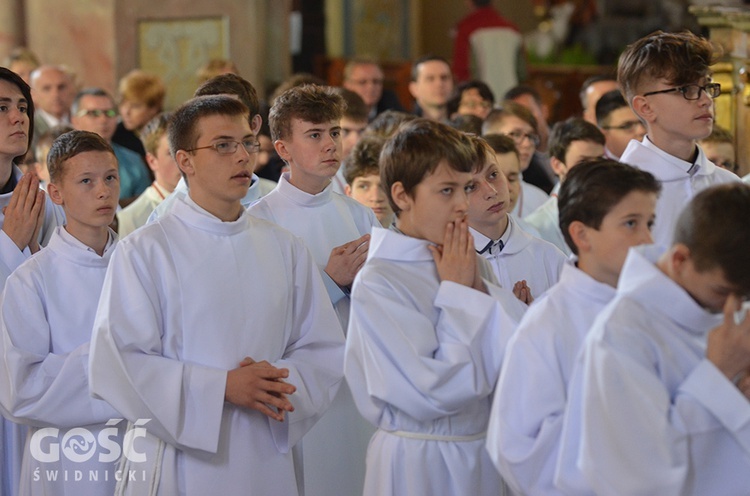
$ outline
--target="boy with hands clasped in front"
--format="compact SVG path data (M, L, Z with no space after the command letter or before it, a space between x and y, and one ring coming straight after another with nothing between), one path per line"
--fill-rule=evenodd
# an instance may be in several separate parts
M354 282L344 371L360 413L378 428L368 447L364 495L497 495L503 484L484 449L484 442L491 398L506 343L526 307L508 291L482 278L482 259L476 254L466 219L469 206L468 193L474 188L472 173L478 166L478 157L469 137L440 123L419 119L404 125L386 144L381 155L381 178L397 219L392 229L374 229L367 261Z

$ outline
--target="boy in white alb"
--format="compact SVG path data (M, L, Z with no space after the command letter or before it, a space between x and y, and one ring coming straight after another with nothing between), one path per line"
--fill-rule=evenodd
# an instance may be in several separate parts
M355 275L364 262L367 254L371 228L381 225L372 210L353 199L333 192L330 181L340 167L342 98L333 88L311 85L291 88L276 99L269 115L269 123L276 152L290 166L290 171L282 175L276 189L249 208L249 214L275 223L299 236L310 249L323 277L331 301L344 328L348 324L350 287ZM373 428L358 414L347 385L343 385L328 412L303 441L306 496L326 496L334 492L342 494L356 494L361 489L364 478L364 461L368 441Z
M508 344L503 369L495 392L486 448L506 481L518 494L545 495L559 494L553 483L568 383L574 362L584 338L598 313L614 296L618 277L629 247L649 242L659 184L650 174L609 159L600 159L579 164L568 173L559 193L560 225L575 256L563 268L560 281L531 306Z
M501 286L514 291L517 295L522 292L522 301L529 303L556 283L566 259L565 255L552 244L537 238L524 231L510 214L509 188L505 176L499 168L494 151L483 138L471 137L482 167L474 172L474 188L469 195L470 205L468 213L468 220L476 251L490 263Z
M549 144L550 164L560 180L549 199L536 211L527 217L526 221L538 232L543 239L553 244L568 256L572 253L559 226L559 218L557 194L557 189L564 180L570 169L583 160L592 159L604 156L605 137L596 126L580 118L570 118L565 121L556 123L551 130Z
M739 183L710 187L699 193L684 210L676 225L673 245L666 250L656 245L631 249L622 270L615 298L598 316L575 363L570 384L555 482L567 494L583 494L587 489L598 495L650 494L682 496L699 495L745 495L750 484L750 384L746 375L750 365L750 319L742 309L742 301L750 295L750 265L747 260L750 231L746 228L750 210L750 187Z
M386 143L381 156L381 176L397 219L394 228L374 230L367 262L355 280L352 295L352 311L346 345L345 374L361 414L378 429L368 447L364 495L502 495L503 484L485 450L485 433L493 390L500 368L505 346L526 306L507 292L480 277L479 261L466 219L469 203L467 194L473 187L472 172L478 165L477 154L468 136L440 123L419 118L405 125Z
M124 494L192 495L253 493L295 495L299 492L291 449L326 410L341 381L343 335L311 255L301 241L279 227L248 215L239 200L247 193L259 147L249 123L247 106L231 96L209 96L192 99L174 112L169 131L170 149L190 185L189 196L176 204L170 214L122 239L110 264L98 310L91 347L90 376L91 393L107 401L132 423L147 418L144 457L126 464L125 469L146 472L147 489L138 481L123 480L119 488Z
M64 214L62 209L52 203L40 189L38 180L33 173L22 174L18 166L32 143L34 124L34 104L29 86L19 75L4 67L0 67L0 98L5 108L0 121L0 230L0 288L4 284L9 275L42 245L46 245L57 226L64 224ZM26 434L26 428L0 417L0 496L16 496L20 472L23 444Z
M670 246L675 223L682 209L696 193L709 186L740 180L736 175L710 162L696 142L710 134L713 126L715 110L713 101L721 92L720 84L711 82L710 66L714 61L714 49L711 42L686 31L681 33L665 33L658 31L629 45L620 57L618 65L618 82L625 97L639 118L646 123L647 133L641 142L631 140L620 160L634 165L653 174L662 184L662 191L657 206L657 222L653 234L655 243L664 247Z
M257 137L263 120L260 114L260 105L256 90L250 82L234 74L221 74L208 80L196 89L194 96L220 95L221 94L234 96L244 103L250 110L249 123L253 132ZM184 176L179 179L172 193L167 196L154 210L149 216L147 222L151 222L167 214L175 204L187 196L189 187ZM251 184L241 202L244 207L249 206L263 196L273 190L276 185L273 181L261 178L253 174Z
M113 221L119 199L119 181L117 161L110 145L96 133L73 131L61 136L53 143L48 158L51 181L47 188L50 199L65 209L67 221L65 227L58 227L46 248L16 269L7 280L0 307L0 351L5 373L0 376L0 409L12 420L30 426L23 457L19 495L113 494L115 485L115 474L122 447L122 435L125 426L114 409L105 402L90 397L88 383L89 342L97 305L107 266L116 244L116 234L107 227ZM106 452L112 447L98 446L100 435L107 436L118 450ZM55 442L60 448L56 457L50 449ZM74 448L75 443L82 443L77 452Z
M166 113L161 113L148 122L140 133L140 138L146 151L146 161L153 173L155 181L134 201L117 214L118 226L118 233L121 239L146 223L153 210L173 192L181 178L180 171L170 153L167 132L170 114Z

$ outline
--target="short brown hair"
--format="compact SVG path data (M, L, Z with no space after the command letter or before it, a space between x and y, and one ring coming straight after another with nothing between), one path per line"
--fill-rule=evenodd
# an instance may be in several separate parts
M587 141L599 144L605 146L605 137L599 128L595 125L577 117L571 117L563 121L556 123L551 129L549 137L549 155L558 159L560 162L565 163L565 156L571 144L575 141ZM565 164L569 167L575 164Z
M195 90L194 97L212 95L226 94L236 96L248 107L251 118L260 113L260 104L256 89L250 82L235 74L226 73L218 75L207 80Z
M711 74L710 66L714 63L717 53L711 42L688 31L677 33L667 33L657 31L640 39L627 47L620 57L618 63L617 80L628 102L641 91L644 83L664 78L669 85L680 86L694 83Z
M96 133L85 131L73 130L61 135L53 142L47 157L47 164L51 183L57 183L61 180L64 174L65 170L64 166L67 161L80 154L86 152L96 151L107 152L114 156L114 152L111 146L106 140Z
M750 293L750 264L747 259L748 249L750 245L750 230L746 227L750 216L750 187L740 182L734 182L708 188L697 194L683 210L677 222L674 233L674 244L683 244L689 248L695 268L700 272L720 268L728 282L737 286L744 297Z
M214 59L211 59L196 71L196 75L199 85L218 75L229 73L236 74L239 72L235 63L229 59L218 58Z
M162 110L166 92L166 88L161 78L155 75L137 69L131 71L120 80L118 89L121 101L126 101L142 103L151 108L155 108L159 111Z
M335 90L343 99L345 105L342 117L358 122L367 122L369 115L369 109L358 94L350 90L340 87L336 87Z
M179 150L189 150L195 147L198 139L198 132L197 125L201 118L215 115L234 116L248 116L249 111L246 105L236 98L225 95L208 95L194 98L186 102L174 111L168 130L168 137L173 158Z
M495 152L501 154L514 153L518 157L518 150L512 138L506 135L500 134L493 133L482 136L483 138Z
M334 88L326 86L304 85L289 89L276 99L269 113L269 124L273 141L288 138L291 133L291 121L295 118L312 123L324 123L340 120L344 112L344 101Z
M493 127L499 124L508 116L514 116L529 124L533 129L535 133L538 133L538 122L529 109L520 104L513 101L504 101L500 108L493 109L487 116L484 121L482 128L482 134L487 134L491 131Z
M569 233L569 227L574 221L578 221L591 228L599 230L604 218L625 196L634 191L658 194L661 190L661 185L651 173L606 157L584 161L570 169L561 185L558 197L559 219L559 226L566 243L574 254L578 255L578 250Z
M171 113L163 112L154 117L145 125L140 134L140 139L146 152L156 156L160 139L167 133L169 123L171 119Z
M344 176L347 184L352 185L356 178L374 174L379 174L379 158L385 142L385 138L372 134L362 137L352 149L348 156L344 159L343 166Z
M398 217L400 210L390 194L393 183L400 182L408 195L412 196L417 185L429 174L433 173L441 162L446 162L450 168L459 172L473 172L478 161L477 152L468 135L454 129L442 123L422 118L418 118L401 126L396 134L387 140L380 157L381 181L391 207Z
M711 134L703 139L699 140L702 143L726 143L734 145L734 138L732 134L727 130L714 124Z
M416 115L400 111L389 109L377 115L373 121L366 127L366 133L375 134L387 138L391 137L403 123L417 119Z

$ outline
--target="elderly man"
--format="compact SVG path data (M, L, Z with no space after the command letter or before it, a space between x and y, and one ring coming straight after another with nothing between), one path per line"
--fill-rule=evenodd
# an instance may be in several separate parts
M36 140L50 129L61 124L70 124L70 109L75 93L74 75L65 67L57 65L43 65L32 72L30 84L35 105L34 136Z
M120 182L120 202L123 206L128 204L130 199L138 196L152 183L146 165L138 154L111 141L117 124L117 112L114 100L106 91L100 88L87 88L76 95L71 108L71 124L75 129L93 132L98 134L111 143L119 164Z

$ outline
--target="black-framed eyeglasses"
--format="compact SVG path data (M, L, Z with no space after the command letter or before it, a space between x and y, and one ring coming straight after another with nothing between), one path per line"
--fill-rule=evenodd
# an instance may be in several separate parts
M507 136L511 137L517 145L521 145L525 139L529 139L530 142L536 147L538 147L540 143L540 138L537 134L533 133L525 133L517 131L507 133Z
M602 129L609 130L614 130L631 131L638 126L643 126L642 122L638 120L630 120L632 121L627 121L619 125L615 126L601 126Z
M98 109L81 109L75 114L79 117L89 116L92 117L97 118L101 116L105 116L108 118L113 118L117 116L117 111L113 109L102 110Z
M700 97L702 92L705 91L708 96L712 98L717 98L721 92L721 85L718 83L710 83L703 86L695 84L687 85L670 89L648 92L643 94L642 96L647 96L664 93L679 92L687 100L698 100Z
M192 152L204 149L212 149L221 155L231 155L235 153L240 145L250 154L258 153L260 149L260 143L251 138L243 141L228 140L218 141L210 145L184 150L187 152Z

